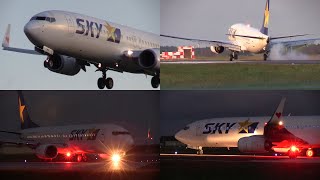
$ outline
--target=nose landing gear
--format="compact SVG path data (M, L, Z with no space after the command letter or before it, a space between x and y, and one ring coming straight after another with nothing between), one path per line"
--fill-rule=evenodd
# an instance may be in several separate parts
M110 78L107 78L106 73L106 72L108 69L104 67L99 68L97 71L102 71L102 77L98 79L97 84L99 89L105 89L103 88L107 87L107 89L112 89L114 84L113 79L109 77Z

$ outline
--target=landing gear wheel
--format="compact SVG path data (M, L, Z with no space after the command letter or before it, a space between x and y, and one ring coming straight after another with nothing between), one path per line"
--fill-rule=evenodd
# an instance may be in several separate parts
M234 57L233 58L233 54L230 54L230 56L229 61L233 61Z
M265 62L268 58L268 55L266 54L263 55L264 60Z
M114 84L113 81L113 79L112 78L108 78L105 80L105 84L107 88L108 89L112 89Z
M235 60L238 60L238 53L234 52L233 51L233 56Z
M160 84L160 78L156 76L154 76L153 78L152 76L151 83L152 87L154 88L158 88Z
M203 150L198 150L197 153L197 155L203 155Z
M100 89L104 89L105 85L105 80L103 78L99 78L97 82L98 88Z

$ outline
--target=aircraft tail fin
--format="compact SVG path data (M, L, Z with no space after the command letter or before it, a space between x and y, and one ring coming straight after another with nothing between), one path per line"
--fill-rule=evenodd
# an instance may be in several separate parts
M25 129L39 127L39 125L35 124L31 119L28 112L23 95L21 91L18 91L18 100L19 110L19 114L21 125L21 129Z
M282 98L282 99L278 106L276 110L269 121L268 124L278 124L281 119L282 119L283 115L283 111L286 99L287 98Z
M10 30L11 26L12 25L8 24L5 34L2 44L2 47L9 47L10 37Z
M270 6L270 0L266 0L266 5L264 13L264 17L262 26L260 32L266 35L268 35L268 30L269 20L270 10L269 12Z

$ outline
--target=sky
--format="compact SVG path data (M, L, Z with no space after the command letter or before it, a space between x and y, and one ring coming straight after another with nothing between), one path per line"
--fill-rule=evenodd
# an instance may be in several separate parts
M145 31L157 34L160 32L160 0L102 0L81 1L75 0L30 0L26 1L16 0L2 0L0 8L0 36L2 42L7 25L11 23L11 34L10 45L16 47L28 49L34 49L34 45L28 40L23 31L23 27L30 19L34 15L40 12L48 10L64 10L87 15L136 28ZM87 72L81 71L75 76L66 76L51 72L43 67L43 61L47 58L44 56L31 55L4 51L1 48L0 53L0 89L8 89L14 90L18 89L37 90L79 90L77 89L85 90L98 89L97 84L97 79L102 76L101 72L95 72L96 68L92 66L87 68ZM153 89L151 86L151 77L140 74L135 74L112 72L110 71L106 74L114 79L114 89L129 89L138 90Z
M107 93L100 91L22 91L29 114L32 121L40 126L58 126L78 124L103 123L111 123L119 125L130 131L134 138L136 144L144 144L147 137L149 127L155 143L159 140L159 120L160 116L159 111L159 91L111 91ZM18 108L18 98L17 91L0 91L0 100L1 130L16 131L20 131L20 124Z
M271 116L277 107L283 96L287 98L284 110L284 115L299 116L320 115L320 91L251 91L198 91L161 91L160 98L161 98L160 105L160 136L172 136L188 124L200 120L213 118L232 117L236 117Z
M161 23L160 33L163 34L175 36L202 39L227 41L227 36L225 35L230 26L237 23L242 23L249 24L253 27L260 29L262 24L266 0L209 0L161 0L160 5L160 25ZM320 0L270 0L270 10L269 33L272 36L276 36L300 34L308 33L313 34L320 35L320 25L319 21L320 13L319 9L320 5ZM161 38L161 43L167 45L175 44L176 41L171 40L167 38Z

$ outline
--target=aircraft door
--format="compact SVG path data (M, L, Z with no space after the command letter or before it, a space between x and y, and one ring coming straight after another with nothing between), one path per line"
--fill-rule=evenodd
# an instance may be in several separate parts
M75 31L75 27L74 22L72 17L68 15L65 15L66 20L68 25L68 33L70 36L74 36L73 35Z

